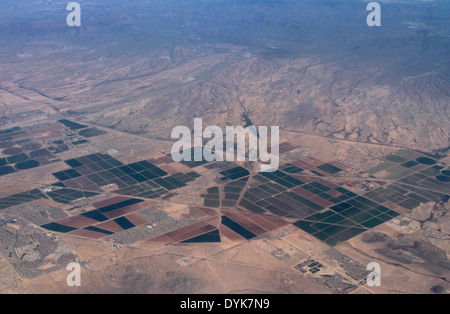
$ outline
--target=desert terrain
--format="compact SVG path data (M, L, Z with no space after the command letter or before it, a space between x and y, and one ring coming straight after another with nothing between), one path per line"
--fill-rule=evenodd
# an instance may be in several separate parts
M67 27L65 0L1 2L0 7L0 100L0 293L254 293L295 294L306 293L369 294L388 293L448 293L450 289L450 157L449 153L450 115L449 4L420 1L383 1L383 27L371 28L366 25L365 1L154 1L148 2L82 1L82 27ZM194 118L202 118L205 126L280 126L280 167L275 173L259 173L260 162L175 162L170 155L175 140L170 135L175 126L193 127ZM81 286L67 286L68 264L72 262L81 264ZM367 285L368 264L376 261L381 267L381 286Z

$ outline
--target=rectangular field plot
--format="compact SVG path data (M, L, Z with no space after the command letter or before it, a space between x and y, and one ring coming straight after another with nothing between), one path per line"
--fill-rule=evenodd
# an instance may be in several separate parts
M230 169L223 171L220 172L220 173L223 177L219 179L223 181L234 180L239 179L250 175L250 172L246 169L242 167L238 166L239 167L234 167Z
M420 173L416 173L400 180L399 179L399 183L403 183L406 185L410 185L437 195L442 196L450 194L450 180L442 179L446 176L438 175L435 177L431 177L424 175Z
M47 197L41 193L38 189L37 189L26 192L20 193L5 197L1 198L0 199L0 210L9 207L18 205L40 199L44 199Z
M414 186L404 184L396 183L387 186L383 188L379 188L364 194L364 196L378 203L382 204L389 201L405 208L406 209L411 210L417 207L422 203L425 203L439 199L445 196L443 195L445 194L421 188L417 184Z
M179 243L217 243L221 242L221 238L220 233L218 229L211 231L201 235L185 240Z
M260 173L253 178L262 183L245 191L243 198L239 204L240 207L255 213L259 213L270 212L276 215L295 218L302 218L334 205L353 198L358 195L327 180L315 177L300 175L290 175L284 172L290 167L288 163L287 168L281 167L282 170L271 173Z
M189 167L190 168L194 168L210 163L204 159L203 156L203 152L201 149L201 158L198 158L202 160L196 161L195 158L195 147L194 147L190 149L190 160L183 160L179 161L180 163ZM171 155L169 154L168 153L167 157L172 159Z
M235 207L237 201L241 196L241 194L246 185L249 178L248 175L240 179L226 183L223 188L223 192L220 193L219 187L213 187L208 189L206 194L200 194L204 199L204 206L217 208L221 206L231 208ZM240 169L244 169L246 172L245 168L240 167L236 172L236 170L229 172L230 174L243 172Z
M255 234L242 226L233 220L229 218L226 216L222 216L222 224L224 225L233 231L247 240L249 240L257 236Z
M289 174L296 174L300 173L305 170L292 164L287 164L280 167L280 170Z
M49 145L45 140L40 133L44 133L51 134L59 129L63 127L58 124L51 126L46 125L45 127L40 124L33 126L27 127L24 129L17 127L5 130L1 130L2 134L0 134L0 152L2 156L0 159L0 176L6 175L14 172L27 170L59 161L54 154L60 152L54 147ZM49 152L52 148L56 149L52 152Z
M58 221L43 225L41 227L50 231L65 233L96 239L100 238L147 223L145 219L135 212L154 204L152 201L145 201L138 199L119 197L112 198L94 204L99 208L94 210L70 217L62 219Z
M194 223L185 227L175 230L153 239L151 241L171 243L199 243L217 239L213 235L208 233L217 230L217 225L218 221L217 217L213 218ZM209 235L209 236L201 237L204 235Z
M72 130L77 130L85 128L87 128L87 125L82 125L78 123L65 119L61 119L63 120L58 120L58 122L71 129Z
M374 167L363 172L370 174L375 175L382 171L378 176L390 180L399 180L403 178L409 178L419 174L416 172L429 177L435 177L440 175L440 166L436 165L437 161L432 158L416 152L407 150L400 150L392 154L388 155L381 159L381 163ZM433 183L439 186L435 181L440 181L435 179ZM450 189L450 186L446 187Z
M400 215L400 214L384 206L378 204L362 196L358 196L353 199L333 206L328 210L324 212L314 214L307 217L294 223L294 225L324 242L332 246L345 241L367 230L375 227Z
M307 170L316 175L321 176L330 176L334 175L344 170L349 168L348 166L342 163L336 161L326 162L314 157L308 157L292 162L292 164L302 169Z
M58 203L67 204L75 200L83 198L88 198L99 194L99 193L83 191L69 189L65 188L60 188L62 189L55 190L47 193L48 196Z
M330 174L334 174L339 172L343 170L337 167L332 165L332 164L327 163L316 167Z
M162 197L170 197L174 195L169 192L184 187L189 183L193 181L201 175L193 171L186 173L177 173L170 175L165 171L147 160L136 162L126 165L111 156L107 154L97 153L64 161L71 169L61 171L53 174L64 186L75 190L84 191L101 192L103 187L113 185L117 185L116 193L124 195L136 196L152 199Z

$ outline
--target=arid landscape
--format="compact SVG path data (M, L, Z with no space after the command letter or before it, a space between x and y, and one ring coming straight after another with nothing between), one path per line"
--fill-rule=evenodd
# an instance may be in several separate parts
M382 27L368 27L366 1L267 0L159 1L81 1L82 27L69 27L66 22L68 0L7 1L0 2L0 293L180 293L319 294L450 293L450 58L450 5L444 1L379 1L382 6ZM202 118L204 126L280 126L280 167L272 173L259 172L259 161L173 161L170 152L175 141L170 134L175 126L193 127L194 118ZM74 262L81 266L81 286L67 285L68 264ZM379 263L381 285L368 285L368 263Z

